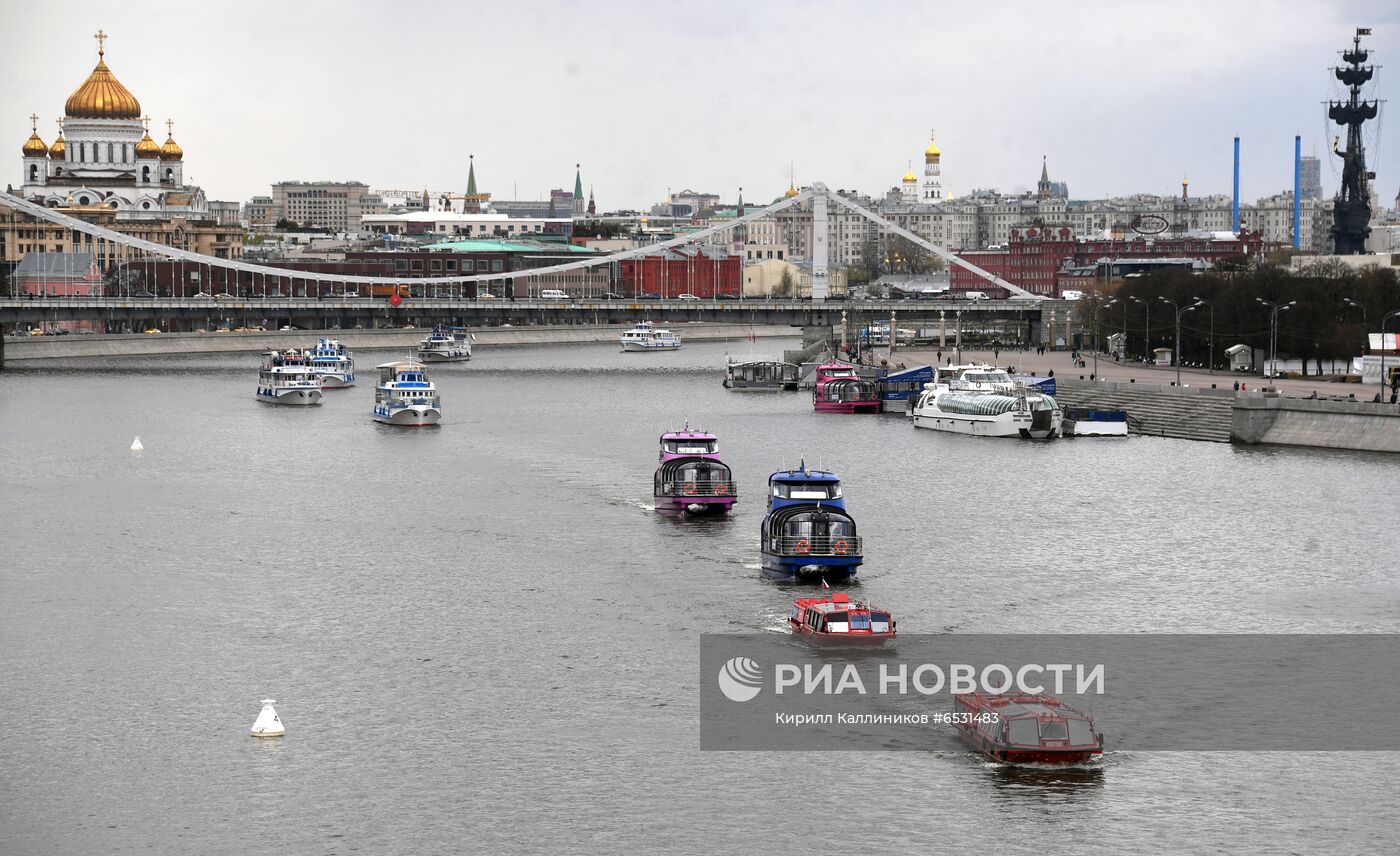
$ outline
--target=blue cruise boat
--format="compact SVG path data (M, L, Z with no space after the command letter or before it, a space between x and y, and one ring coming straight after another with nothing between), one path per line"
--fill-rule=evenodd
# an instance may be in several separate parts
M441 417L440 398L422 363L409 360L378 365L380 375L372 418L379 422L392 425L417 427L437 424Z
M828 471L806 469L804 461L797 469L775 472L769 478L768 510L761 527L762 568L765 574L776 579L817 578L829 581L842 581L854 576L862 560L862 540L857 534L855 522L846 511L839 477Z
M354 386L355 379L353 359L349 350L338 340L321 337L314 347L303 352L308 359L308 364L312 371L321 377L323 388L328 389Z

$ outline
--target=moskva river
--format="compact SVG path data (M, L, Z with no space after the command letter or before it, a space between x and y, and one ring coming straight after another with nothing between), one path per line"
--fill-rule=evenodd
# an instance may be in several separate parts
M701 632L781 632L797 587L764 579L756 546L767 474L802 460L838 471L868 555L854 590L895 612L901 633L1396 632L1400 627L1399 457L1151 439L1032 443L937 435L900 418L814 414L809 393L733 394L720 387L725 349L747 354L750 344L692 344L673 354L621 354L612 345L480 350L472 363L433 367L446 412L439 429L392 429L370 421L374 365L401 353L359 353L360 385L329 393L319 408L272 407L255 401L256 355L30 364L0 373L0 532L0 851L7 854L574 853L944 852L1385 852L1396 845L1396 754L1112 752L1090 770L1020 770L987 764L948 735L922 752L699 752L697 641ZM658 434L685 422L717 433L742 495L729 519L674 520L650 508ZM248 735L262 698L275 698L287 737L263 742ZM1318 728L1356 728L1341 697L1319 715Z

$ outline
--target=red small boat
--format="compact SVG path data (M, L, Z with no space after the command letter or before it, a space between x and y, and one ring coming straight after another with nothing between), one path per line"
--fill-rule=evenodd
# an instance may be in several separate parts
M827 363L817 367L813 400L815 410L821 412L856 413L878 413L881 406L877 388L873 381L859 376L855 367L844 363Z
M963 740L976 750L996 761L1011 763L1073 764L1086 762L1103 751L1103 735L1096 731L1093 717L1046 694L985 694L976 692L954 696L954 724Z
M814 641L847 644L882 644L896 636L896 623L887 611L871 605L852 602L846 593L836 592L827 597L796 599L790 613L789 622L794 634L808 637Z

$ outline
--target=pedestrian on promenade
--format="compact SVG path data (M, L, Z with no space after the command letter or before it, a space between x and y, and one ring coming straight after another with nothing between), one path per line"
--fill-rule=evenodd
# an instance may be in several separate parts
M1235 381L1233 387L1236 392L1240 391L1241 385L1239 381Z

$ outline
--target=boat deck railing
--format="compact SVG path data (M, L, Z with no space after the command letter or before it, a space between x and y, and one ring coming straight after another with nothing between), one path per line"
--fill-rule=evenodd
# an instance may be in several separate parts
M790 556L814 555L819 556L863 556L863 539L858 536L781 536L769 539L772 551L779 555Z
M733 482L725 481L716 482L694 481L669 481L661 483L662 495L686 497L692 496L711 497L737 497L737 487Z

